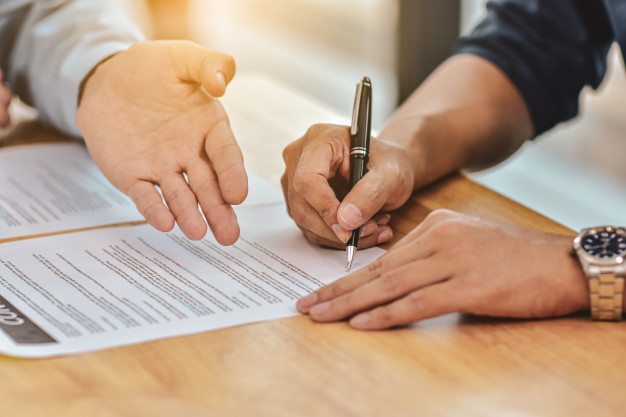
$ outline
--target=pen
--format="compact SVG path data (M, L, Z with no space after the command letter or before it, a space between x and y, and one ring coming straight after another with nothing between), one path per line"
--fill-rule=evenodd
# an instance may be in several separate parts
M357 85L350 132L350 190L365 175L369 157L369 152L371 129L371 97L372 91L371 82L368 77L364 77ZM346 244L347 262L347 269L350 271L357 248L360 228L353 230L350 238Z

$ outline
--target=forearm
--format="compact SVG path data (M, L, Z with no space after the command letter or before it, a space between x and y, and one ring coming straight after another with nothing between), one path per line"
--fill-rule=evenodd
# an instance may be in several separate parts
M436 70L407 100L394 114L388 124L381 133L379 139L398 146L407 152L413 164L415 175L415 189L442 176L460 169L485 167L500 162L520 147L523 142L533 137L533 124L526 104L517 89L501 71L488 61L473 55L458 55L449 59Z
M10 4L17 8L10 19L19 19L8 26L14 31L6 35L13 41L8 49L11 53L7 58L7 79L14 92L26 102L36 107L42 120L71 135L80 135L74 120L76 112L79 86L91 69L104 59L125 49L144 37L139 30L128 18L117 4L111 0L94 2L87 0L71 0L54 2L14 1Z

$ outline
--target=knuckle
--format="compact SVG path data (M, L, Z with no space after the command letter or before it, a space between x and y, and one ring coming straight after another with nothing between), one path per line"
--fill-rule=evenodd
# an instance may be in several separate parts
M334 220L333 218L336 217L335 214L335 210L331 207L326 206L328 207L323 207L318 210L318 212L322 219L327 220L327 219Z
M333 140L339 140L343 143L344 139L349 138L349 127L331 124L315 124L310 126L303 138L305 138L308 140L315 139L322 136Z
M428 214L427 218L431 220L440 221L450 218L454 213L450 209L439 208L432 211L432 212Z
M335 298L343 293L340 280L321 288L318 292L321 299L326 300Z
M298 167L292 179L292 186L294 191L298 194L303 196L307 196L306 199L311 201L325 198L327 194L319 194L323 192L325 193L329 185L326 179L314 173L305 171L305 167Z
M406 298L407 303L411 306L411 311L416 312L420 309L423 309L425 304L425 298L420 291L417 291L410 293Z
M214 140L209 147L206 148L207 155L214 164L221 163L222 166L227 167L230 165L239 165L243 163L239 158L235 158L233 157L239 153L238 145L233 141L231 137L223 137L218 140ZM209 136L214 131L218 125L223 124L229 128L229 122L226 117L218 116L219 117L209 132Z
M460 232L458 223L448 218L444 218L436 223L432 228L432 232L434 236L440 239L448 239L453 238Z
M306 133L304 137L316 137L324 133L330 129L332 125L327 124L323 123L317 123L312 125L308 128Z
M382 291L387 294L397 294L399 287L399 282L398 277L396 272L392 270L392 271L387 272L382 275L379 280L380 284L382 287Z
M384 269L384 256L382 257L377 259L367 265L367 273L375 279L380 277L381 273L383 273Z
M327 127L326 126L325 124L318 123L311 125L307 130L304 136L315 136L321 131L319 130L323 130Z
M363 303L360 297L352 292L349 292L342 295L341 304L342 309L353 312L353 311L358 310L357 306L359 306Z
M297 169L292 182L292 183L294 191L299 194L301 194L305 191L306 191L309 186L309 182L310 182L307 175L305 175L298 170Z
M416 291L411 293L404 298L406 311L404 321L409 322L417 320L429 316L428 312L429 308L428 300L420 291Z
M141 207L138 206L138 208L149 222L157 218L159 213L162 209L162 203L158 201L149 202Z
M388 306L384 306L376 308L372 312L373 320L380 328L389 327L395 325L397 320L396 320L392 311Z
M293 157L294 154L297 154L298 142L300 141L296 141L289 144L283 149L282 156L285 163L286 163L290 162Z
M347 148L346 147L349 141L349 132L347 128L343 128L339 130L333 130L328 136L328 144L331 148L332 155L342 155Z
M293 177L292 186L294 192L302 198L305 198L306 195L310 196L310 194L307 194L307 191L310 191L311 183L307 177L303 175L297 175Z
M185 192L180 188L175 188L171 190L170 190L166 198L168 205L173 204L183 204L185 199Z

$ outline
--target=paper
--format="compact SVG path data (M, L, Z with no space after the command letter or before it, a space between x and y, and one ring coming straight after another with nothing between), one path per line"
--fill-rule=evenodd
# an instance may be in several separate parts
M4 148L0 149L0 240L35 235L144 220L143 216L138 212L132 200L112 186L95 164L84 146L78 143L54 143ZM256 175L249 173L249 193L243 206L281 202L283 199L281 191Z
M243 205L235 207L242 236L234 246L224 247L217 244L210 233L201 242L190 241L177 229L169 233L160 233L147 224L76 231L81 229L143 220L131 200L112 186L101 173L81 143L60 143L0 148L0 240L72 231L68 233L0 243L0 354L22 357L45 357L85 352L272 319L296 315L295 303L298 298L346 274L345 251L327 249L308 243L300 230L288 216L278 184L284 168L281 157L283 148L304 133L309 125L321 120L347 124L349 119L341 117L264 78L240 76L229 88L230 93L224 99L237 138L242 146L249 178L249 193ZM357 253L353 270L368 263L384 252L373 247ZM268 106L258 107L256 98L262 99ZM267 102L267 90L274 91L271 100ZM251 171L262 172L268 182Z
M298 298L345 274L345 251L322 248L309 243L287 214L284 202L237 209L242 236L234 246L222 247L210 236L196 242L186 239L179 230L162 234L148 225L100 229L5 243L0 246L0 353L23 357L43 357L83 352L142 342L236 325L296 315L295 303ZM358 251L355 268L370 262L384 252L381 248Z
M144 220L131 199L113 187L100 171L90 157L85 147L77 143L56 143L2 148L0 152L0 239L39 234L126 222Z

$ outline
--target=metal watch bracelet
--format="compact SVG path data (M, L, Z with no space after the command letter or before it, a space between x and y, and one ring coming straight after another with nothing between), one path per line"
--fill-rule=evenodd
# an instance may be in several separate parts
M597 320L609 320L618 321L622 319L624 282L624 277L618 276L613 273L602 273L601 268L594 266L589 266L588 271L590 297L591 315L592 319Z

